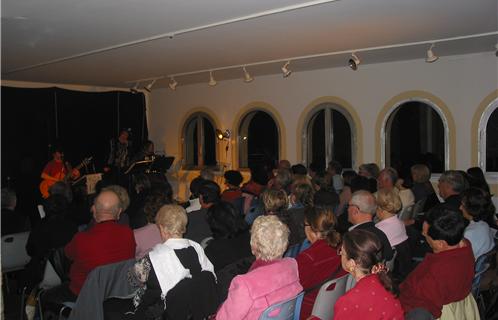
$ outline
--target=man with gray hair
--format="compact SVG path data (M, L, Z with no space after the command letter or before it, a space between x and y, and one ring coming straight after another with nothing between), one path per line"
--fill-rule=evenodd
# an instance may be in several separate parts
M376 234L382 244L383 250L383 258L386 260L391 260L393 256L393 251L388 239L384 232L376 227L373 221L373 217L376 215L377 206L375 197L368 191L361 190L354 192L348 206L348 220L354 225L348 230L350 231L357 228L369 231Z
M444 199L444 203L441 205L447 208L458 210L461 204L461 193L469 187L469 184L462 172L455 170L448 170L443 173L440 177L438 184L439 195Z
M403 209L412 205L415 203L415 197L413 193L410 189L401 189L396 186L397 182L399 178L398 173L395 168L389 167L385 167L380 173L377 179L378 190L385 189L389 191L393 191L398 194L401 200L402 205L402 209Z
M77 233L64 249L66 256L73 261L69 274L70 281L69 285L65 284L47 291L42 297L45 302L60 303L66 301L75 301L85 281L88 274L96 267L117 262L134 258L136 245L133 232L128 226L122 225L117 222L122 210L118 196L113 191L108 190L102 192L97 196L91 209L96 223L87 230Z

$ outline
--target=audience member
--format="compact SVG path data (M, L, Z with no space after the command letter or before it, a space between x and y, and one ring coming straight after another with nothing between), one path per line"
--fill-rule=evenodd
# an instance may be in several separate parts
M204 179L205 180L214 181L215 177L214 173L212 169L208 167L205 167L201 169L200 173L200 177Z
M411 189L411 190L414 195L416 203L420 201L425 201L422 212L426 212L433 207L438 204L439 204L439 200L434 189L430 180L431 173L429 168L424 164L416 164L411 167L411 175L413 183Z
M270 188L279 190L283 190L287 193L290 193L290 187L292 183L292 177L291 173L289 169L281 168L283 169L278 169L274 178L269 181L268 186Z
M309 177L313 179L318 173L318 175L322 175L325 173L325 169L324 165L318 162L312 162L311 164L310 162L308 169L308 173Z
M331 178L331 183L335 191L339 194L342 190L344 186L344 184L343 179L341 175L343 170L341 163L337 161L330 161L328 165L327 172L328 174Z
M393 256L393 251L388 239L384 232L376 227L373 221L373 217L375 216L377 208L375 197L368 191L361 190L354 192L348 206L348 219L354 225L348 229L350 231L354 229L360 229L369 231L375 234L379 239L382 246L382 252L383 258L387 261L391 260Z
M277 169L281 169L290 170L291 168L291 164L289 160L288 160L282 159L284 160L280 160L278 164Z
M334 306L334 319L403 319L403 310L398 299L398 289L388 273L383 263L382 250L382 245L376 235L366 230L355 229L350 232L345 234L340 251L342 268L351 274L356 281L355 286L337 300Z
M200 210L201 209L201 205L199 199L199 195L200 197L199 191L201 186L205 180L201 177L200 176L195 178L190 182L190 188L189 186L190 193L190 197L186 211L188 213L194 211Z
M212 231L213 239L208 242L205 251L210 261L213 263L215 271L217 272L227 265L241 259L252 255L250 245L250 237L249 228L243 218L234 206L230 203L222 201L210 207L207 213L207 220Z
M121 210L119 217L118 223L125 225L130 225L130 220L128 215L127 210L130 205L130 199L127 190L123 187L119 185L110 185L103 188L102 191L109 191L113 192L118 196L119 200L119 206ZM145 216L144 221L140 221L139 225L142 226L146 224Z
M241 319L256 320L267 307L295 296L303 289L299 282L298 266L295 260L291 258L281 258L287 247L289 232L288 228L275 215L257 217L251 228L251 247L256 259L247 274L236 276L231 283L227 299L220 308L216 316L216 320L235 319Z
M440 176L438 184L439 195L443 198L444 202L442 205L447 208L452 209L458 210L461 204L461 193L468 188L468 182L460 171L452 170L446 171Z
M393 273L399 278L404 279L412 269L412 256L409 242L404 223L397 217L397 213L401 208L402 204L398 194L393 190L382 189L377 192L377 217L380 221L374 225L385 233L391 246L396 249L396 256Z
M400 300L406 313L418 308L427 310L436 318L440 318L443 305L462 300L471 292L471 287L474 274L474 258L470 243L463 238L465 226L464 219L460 211L448 206L436 206L427 213L423 228L423 233L434 253L428 253L423 260L408 276L400 286Z
M108 299L104 304L106 319L172 319L203 319L216 311L218 299L216 293L214 268L198 243L181 238L186 229L187 219L185 209L176 205L165 205L159 211L156 217L156 224L160 231L162 243L158 245L142 259L138 260L129 274L130 283L138 289L132 299Z
M324 208L308 207L305 211L305 231L306 237L311 244L311 246L299 254L296 258L298 266L300 282L304 290L311 289L304 297L301 307L300 319L307 319L311 314L316 297L320 288L321 284L329 280L342 276L344 272L341 267L340 258L337 254L337 249L340 243L340 236L335 230L335 216L330 208Z
M221 199L224 201L231 202L237 199L242 197L242 191L239 185L243 182L243 178L240 172L235 170L227 170L224 174L226 189L222 192Z
M496 234L496 229L491 229L487 222L491 220L496 227L493 216L494 216L495 208L488 193L482 189L472 187L462 192L462 203L460 207L464 217L469 223L465 229L464 234L465 238L470 241L475 260L495 247L495 242L494 238Z
M114 192L108 191L102 191L96 198L92 210L96 224L91 227L86 231L78 232L65 247L65 253L68 258L73 261L70 270L70 283L59 286L49 290L42 296L42 300L59 304L65 301L75 301L87 276L92 270L98 266L133 258L135 255L135 242L132 230L127 226L118 224L117 221L121 212L120 201L118 197Z
M469 183L471 187L476 187L482 189L488 193L489 195L490 193L490 189L483 172L481 168L479 167L472 167L467 169L466 174L467 172L467 178L469 179Z
M136 249L135 258L139 259L143 257L157 244L161 243L161 239L159 230L155 223L155 220L157 213L161 207L168 204L172 204L172 191L168 183L168 187L155 189L150 192L145 199L144 210L147 222L147 224L140 228L134 229L134 235L136 243Z
M1 188L1 235L3 236L8 234L12 234L27 231L28 229L28 221L26 217L20 213L15 210L17 203L17 197L15 192L11 189L5 188Z
M204 240L209 238L213 235L207 221L207 209L220 201L220 187L214 181L208 180L204 180L199 189L199 198L201 209L196 211L192 211L188 213L188 223L186 232L184 236L186 238L194 241L200 243Z
M385 189L390 191L391 190L398 194L401 200L402 206L403 209L409 207L415 203L415 197L410 189L399 189L396 185L398 178L399 180L397 171L394 168L388 167L381 171L377 179L378 186L378 190Z
M373 163L367 163L359 166L359 170L358 175L363 176L367 178L373 179L377 179L380 172L380 169L377 164Z

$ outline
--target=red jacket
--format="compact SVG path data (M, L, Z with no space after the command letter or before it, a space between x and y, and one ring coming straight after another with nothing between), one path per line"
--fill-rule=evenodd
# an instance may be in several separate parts
M128 226L121 225L114 221L106 221L94 225L89 230L77 233L70 242L65 246L65 253L68 258L73 261L70 270L70 283L69 287L74 294L78 295L85 281L87 276L95 267L125 260L134 258L135 254L135 242L133 232Z
M347 273L341 267L341 257L337 255L337 249L330 246L324 239L315 242L310 247L299 254L296 258L298 266L300 282L304 290L311 288L331 276L337 269L339 267L339 271L334 278L338 278ZM307 319L311 314L315 300L320 288L320 287L305 295L301 307L300 319Z
M470 243L465 239L467 246L434 254L432 253L427 254L422 262L407 277L400 287L400 300L406 313L415 308L423 308L429 311L436 318L440 318L443 305L462 300L470 293L472 282L474 275L474 258Z

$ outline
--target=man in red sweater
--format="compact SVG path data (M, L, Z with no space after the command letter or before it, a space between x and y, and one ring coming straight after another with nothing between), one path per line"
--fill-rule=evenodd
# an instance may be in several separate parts
M423 260L401 285L399 298L406 313L419 311L414 309L424 309L432 314L434 318L439 318L444 305L462 300L470 294L474 272L474 259L470 242L463 238L465 225L462 213L457 210L442 206L436 206L427 213L423 228L423 234L434 253L428 253Z
M65 253L68 258L73 261L69 272L70 280L69 285L65 284L48 291L43 295L43 300L47 302L58 303L66 301L75 301L81 289L88 274L96 267L121 261L134 258L136 244L134 238L133 231L127 226L121 225L117 223L121 210L118 197L113 191L103 191L97 197L92 208L93 216L95 220L96 224L85 231L77 233L70 242L65 246Z

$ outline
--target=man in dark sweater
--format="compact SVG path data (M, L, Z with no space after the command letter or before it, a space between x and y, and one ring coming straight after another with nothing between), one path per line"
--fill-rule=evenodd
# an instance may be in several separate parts
M377 207L375 197L370 192L363 190L354 192L348 206L348 220L354 225L348 229L350 231L357 228L369 231L376 234L382 244L383 250L383 258L387 261L391 260L394 253L387 237L384 232L376 227L373 221L373 217L375 216Z

